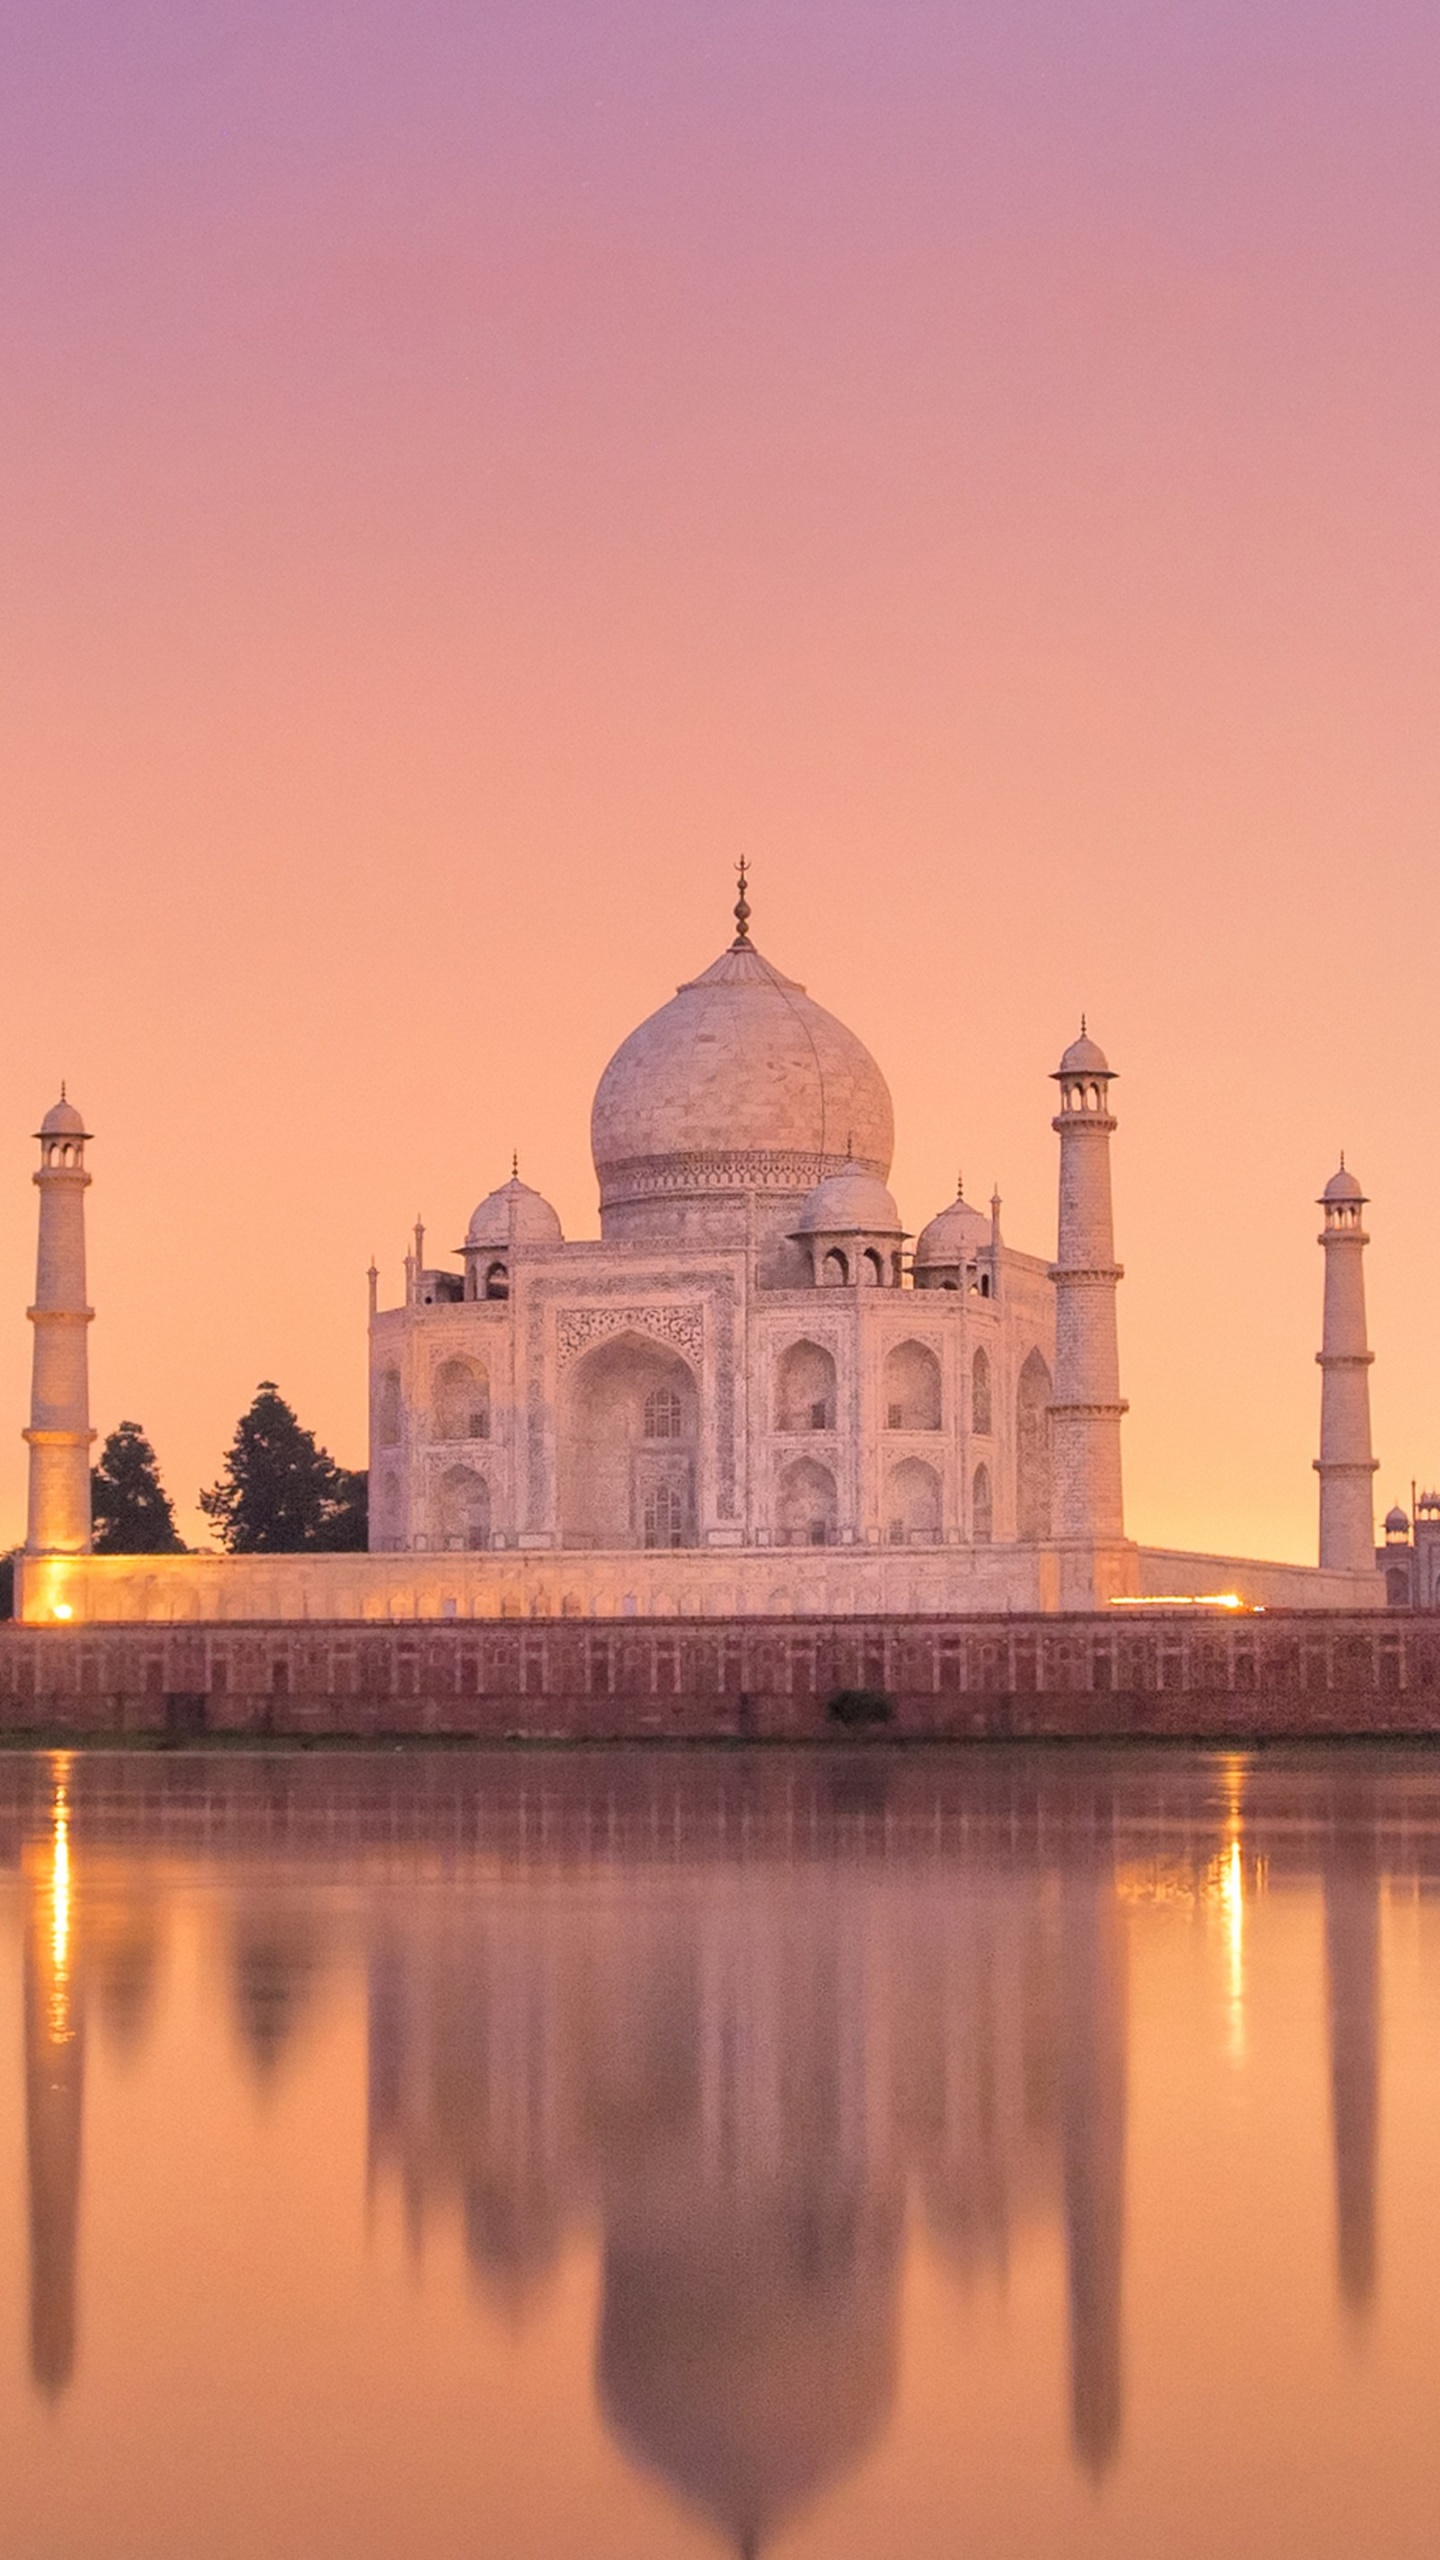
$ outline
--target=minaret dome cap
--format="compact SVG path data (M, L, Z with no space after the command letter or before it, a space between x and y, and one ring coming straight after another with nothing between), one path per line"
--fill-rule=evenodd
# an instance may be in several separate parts
M1322 1203L1351 1202L1364 1202L1365 1197L1361 1183L1342 1162L1340 1168L1328 1181L1321 1196Z
M69 1137L84 1137L89 1135L85 1128L83 1115L62 1091L62 1097L46 1113L36 1135L41 1138L54 1136Z
M1088 1036L1082 1019L1081 1033L1068 1047L1062 1057L1057 1074L1062 1077L1072 1075L1108 1075L1112 1073L1104 1053L1096 1042Z

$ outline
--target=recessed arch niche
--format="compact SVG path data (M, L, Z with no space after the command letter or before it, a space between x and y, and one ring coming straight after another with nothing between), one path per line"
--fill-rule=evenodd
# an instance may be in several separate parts
M375 1399L376 1439L380 1446L393 1447L399 1444L402 1434L401 1380L397 1369L389 1368L380 1373L376 1381Z
M788 1346L777 1361L775 1428L789 1433L835 1429L837 1380L835 1360L829 1351L812 1341L798 1341Z
M628 1548L690 1546L696 1542L699 1405L695 1375L679 1355L639 1333L624 1332L597 1346L577 1360L564 1382L560 1413L559 1484L562 1539L568 1547Z
M934 1467L919 1458L907 1458L889 1471L886 1487L886 1534L890 1543L900 1545L932 1542L940 1538L942 1523L942 1495L940 1474Z
M885 1357L882 1390L886 1428L894 1430L940 1430L942 1421L942 1387L940 1363L934 1351L922 1343L911 1340L894 1345Z
M475 1470L466 1466L453 1466L442 1477L439 1489L439 1508L442 1543L446 1548L480 1550L490 1544L491 1510L489 1483Z
M489 1437L489 1384L487 1368L481 1361L456 1356L439 1364L433 1382L433 1405L435 1438L448 1441L484 1439Z
M1038 1349L1031 1350L1021 1369L1016 1392L1016 1536L1023 1541L1043 1541L1051 1535L1051 1404L1053 1389L1050 1370Z
M787 1545L827 1545L835 1543L838 1529L838 1500L835 1476L829 1468L808 1457L793 1460L781 1470L777 1490L776 1527L780 1542Z

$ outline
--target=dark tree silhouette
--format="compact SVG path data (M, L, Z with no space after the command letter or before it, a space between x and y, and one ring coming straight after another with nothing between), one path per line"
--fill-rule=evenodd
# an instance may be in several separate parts
M201 1507L231 1554L364 1549L367 1542L367 1472L341 1468L300 1423L272 1381L261 1382L249 1411L239 1419L220 1479L200 1496Z
M184 1553L184 1546L176 1530L171 1502L161 1483L155 1453L138 1423L123 1420L109 1435L91 1475L94 1552L102 1554Z
M14 1614L15 1563L18 1550L10 1550L0 1557L0 1620L9 1620Z

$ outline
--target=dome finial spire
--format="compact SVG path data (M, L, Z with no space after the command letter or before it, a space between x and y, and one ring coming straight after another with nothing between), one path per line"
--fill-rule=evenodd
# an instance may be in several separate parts
M518 1180L518 1148L512 1150L512 1171L511 1180Z
M748 869L746 858L742 855L737 864L738 897L733 911L737 928L733 948L746 947L749 942L749 923L751 910L746 896Z

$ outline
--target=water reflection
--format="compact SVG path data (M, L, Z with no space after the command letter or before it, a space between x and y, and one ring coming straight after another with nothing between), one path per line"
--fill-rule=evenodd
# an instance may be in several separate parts
M1397 1806L1393 1784L1358 1773L1148 1764L935 1756L894 1763L607 1762L269 1763L133 1762L57 1758L0 1772L0 1817L25 1893L23 2012L32 2380L54 2402L75 2374L87 2022L131 2069L146 2050L176 1912L201 1881L214 1900L212 1980L261 2103L312 2030L328 1980L364 1979L369 2191L398 2198L416 2251L454 2218L481 2296L519 2333L539 2314L571 2236L594 2231L601 2261L593 2388L613 2443L736 2552L757 2552L856 2472L885 2433L896 2397L907 2237L918 2226L961 2288L1002 2279L1023 2234L1053 2231L1067 2270L1069 2438L1074 2462L1100 2483L1123 2452L1129 1943L1139 1910L1218 1911L1225 1952L1224 2037L1233 2061L1254 2053L1246 1985L1248 1904L1258 1879L1320 1892L1316 1947L1328 2032L1338 2294L1353 2317L1376 2300L1382 1899L1387 1874L1440 1874L1440 1800Z
M960 1898L941 1881L894 1890L821 1872L779 1884L709 1875L684 1892L641 1884L598 1901L544 1890L526 1905L390 1918L371 1956L370 2131L373 2171L397 2178L417 2232L428 2205L458 2197L476 2275L519 2310L555 2261L567 2219L593 2212L604 2232L598 2387L609 2422L628 2448L740 2548L757 2548L781 2520L855 2466L883 2427L894 2387L896 2308L907 2192L964 2264L1004 2263L1015 2214L1062 2215L1069 2258L1074 2440L1086 2464L1101 2470L1119 2443L1125 1964L1118 1912L1103 1880L1077 1879L1036 1907L990 1882Z
M1377 2189L1380 2053L1380 1879L1376 1856L1373 1791L1362 1785L1355 1818L1331 1844L1323 1875L1338 2272L1341 2295L1351 2314L1364 2315L1372 2304L1377 2278Z
M1064 2196L1069 2278L1072 2434L1076 2452L1093 2475L1101 2474L1118 2450L1122 2419L1121 2338L1126 2053L1122 1938L1113 1893L1100 1883L1068 1885L1062 1901L1062 1972L1060 1995Z
M76 2343L76 2263L85 2057L84 2006L79 1983L68 1801L69 1758L56 1759L49 1835L27 1850L26 1867L30 1887L24 1987L26 2127L29 2206L30 2362L37 2387L51 2399L64 2391L73 2371Z

